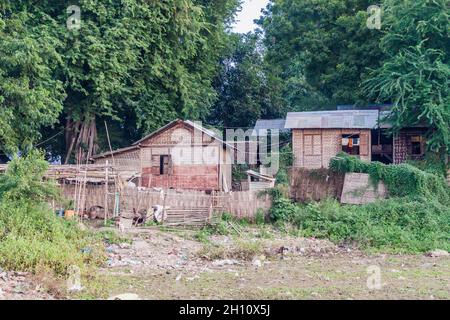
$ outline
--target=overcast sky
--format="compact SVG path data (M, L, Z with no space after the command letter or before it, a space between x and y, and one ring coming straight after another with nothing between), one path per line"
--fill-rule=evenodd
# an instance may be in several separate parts
M260 17L262 8L265 8L269 1L270 0L244 0L242 7L242 11L237 13L236 23L233 28L234 32L242 33L246 33L254 30L257 26L253 22L254 19L258 19Z

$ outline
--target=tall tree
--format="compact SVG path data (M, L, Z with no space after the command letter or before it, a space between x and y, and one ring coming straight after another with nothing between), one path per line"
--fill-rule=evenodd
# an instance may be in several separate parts
M406 127L422 124L428 124L428 147L434 151L439 151L443 154L450 154L450 20L449 0L412 0L396 1L390 0L386 2L383 19L385 33L381 41L381 47L387 58L383 65L370 74L370 79L364 84L368 93L382 102L393 102L393 110L389 117L392 123L394 132Z
M279 89L278 93L285 102L286 110L303 110L314 109L336 104L359 103L366 104L366 98L360 86L367 67L376 68L382 61L382 54L378 46L381 33L377 30L372 30L367 27L368 14L367 9L374 2L369 0L272 0L258 23L265 32L265 44L267 48L266 60L269 70L268 78L273 82L273 87Z
M62 60L56 49L58 43L53 40L46 28L39 27L29 28L28 24L31 18L27 11L8 16L1 10L6 8L6 3L2 3L4 7L0 7L0 151L4 153L11 153L29 146L40 137L40 130L42 126L51 125L57 120L62 108L62 102L65 96L62 82L55 79L55 65Z
M177 117L200 119L206 117L216 95L211 83L216 71L216 65L224 45L222 36L227 23L233 16L239 0L170 0L166 1L130 0L79 0L78 5L81 10L81 28L68 30L66 22L71 14L67 9L74 1L44 1L18 0L9 2L3 8L8 25L12 18L23 13L28 14L27 29L42 28L48 33L47 43L53 46L60 57L55 69L56 79L60 80L67 96L63 103L63 112L60 117L61 125L65 128L66 138L61 147L65 148L65 161L83 161L95 152L97 147L97 130L103 128L103 123L98 124L98 120L114 121L112 127L126 132L121 137L128 137L146 133ZM55 130L46 130L49 137L55 134Z
M229 52L224 58L221 63L221 70L215 81L215 87L218 93L218 98L212 109L208 122L225 127L248 127L253 126L256 120L261 117L270 117L276 115L276 111L271 102L263 65L263 55L260 40L260 35L251 33L243 35L241 34L230 34Z

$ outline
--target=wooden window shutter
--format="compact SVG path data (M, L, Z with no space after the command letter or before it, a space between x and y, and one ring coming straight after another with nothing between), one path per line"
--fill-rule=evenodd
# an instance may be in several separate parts
M368 156L369 154L369 134L367 133L361 133L360 136L360 155L363 156Z

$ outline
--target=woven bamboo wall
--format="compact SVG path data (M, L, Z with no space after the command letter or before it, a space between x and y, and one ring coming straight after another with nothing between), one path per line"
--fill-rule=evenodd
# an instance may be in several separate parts
M318 201L330 198L340 199L344 181L344 175L339 174L332 172L327 169L315 169L313 170L301 168L291 168L289 173L290 175L290 182L289 191L291 199L298 202L304 202L313 200Z
M293 141L294 167L311 169L328 168L330 160L333 157L342 150L342 146L341 139L343 134L351 134L360 135L360 139L361 143L360 148L360 160L371 161L371 134L369 129L293 129L292 137Z
M227 212L237 217L244 218L254 218L258 209L262 209L266 214L271 206L271 198L267 195L258 198L258 192L247 191L237 192L216 192L209 194L199 191L186 191L178 192L174 190L167 190L163 192L156 191L152 189L124 188L119 194L120 208L120 212L130 213L134 210L137 211L150 208L154 205L164 205L167 207L180 209L201 208L208 208L212 206L216 213L222 213ZM104 207L105 201L105 185L86 185L85 211L94 206ZM75 194L75 185L61 185L64 198L69 199L73 199ZM112 185L109 188L108 203L109 213L112 214L115 203L114 189Z

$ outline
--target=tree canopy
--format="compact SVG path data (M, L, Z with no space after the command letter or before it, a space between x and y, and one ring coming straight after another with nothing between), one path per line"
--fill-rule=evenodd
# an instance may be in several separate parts
M82 162L98 151L108 149L104 121L108 123L112 148L123 147L176 118L201 120L220 127L252 127L258 118L284 117L286 112L335 108L336 104L355 104L362 106L374 102L394 104L390 117L394 133L402 128L424 123L428 126L428 145L431 150L449 153L450 148L449 29L448 0L382 0L381 30L367 28L371 0L271 0L257 21L260 29L248 34L235 34L229 29L242 0L79 0L76 4L80 9L80 28L68 28L67 22L73 15L73 1L2 0L0 7L0 151L9 154L19 150L25 150L31 145L44 147L48 158L59 159L66 162Z
M14 126L11 133L5 127L3 137L18 137L18 141L37 140L40 128L57 123L65 128L66 138L62 147L67 161L75 157L79 161L93 154L97 145L97 119L106 119L117 122L117 127L134 127L141 135L155 129L176 117L204 119L216 98L212 82L217 70L217 63L225 46L227 24L232 20L239 0L181 0L157 1L129 0L125 1L103 0L81 0L77 3L81 10L81 28L68 30L66 22L70 15L67 10L73 1L43 1L39 2L20 0L5 3L1 9L2 32L7 41L0 42L0 52L5 52L0 63L4 89L0 90L1 103L13 108L19 103L35 120L31 122L23 121L23 130ZM17 43L17 28L21 28L23 43ZM29 107L21 103L18 92L24 96ZM24 56L20 56L15 47L24 51ZM21 57L14 60L13 51ZM54 130L47 130L48 135L55 134ZM28 68L18 64L33 64Z
M259 21L261 27L265 34L264 42L267 52L265 57L269 72L269 79L276 83L275 87L279 88L278 93L285 102L286 109L290 111L294 110L298 111L328 107L338 104L367 103L367 99L360 86L362 80L368 67L376 68L381 64L383 55L379 47L379 40L382 34L377 30L368 29L366 21L368 17L367 9L373 2L368 0L272 0Z
M368 94L382 102L393 102L393 108L389 118L393 124L393 130L397 131L404 127L426 124L428 131L427 144L431 150L450 154L450 19L449 1L443 0L416 0L396 1L388 0L386 4L383 20L387 26L380 45L387 58L381 67L372 71L365 85Z

